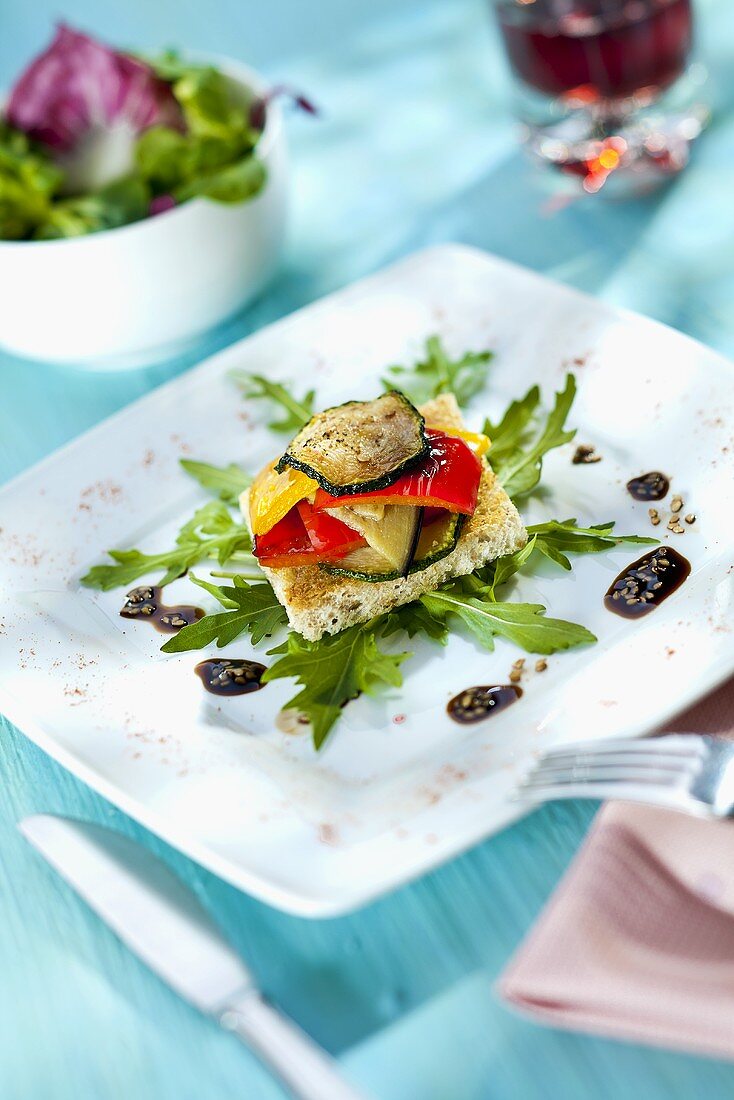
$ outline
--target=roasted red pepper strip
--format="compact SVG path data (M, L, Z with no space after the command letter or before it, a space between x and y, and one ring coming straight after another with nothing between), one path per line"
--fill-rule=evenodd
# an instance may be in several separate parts
M483 464L463 440L436 430L427 429L430 446L429 456L416 468L405 474L387 488L368 493L333 496L320 489L316 493L314 506L316 510L367 501L395 504L430 506L470 515L475 511Z
M289 566L297 566L315 563L316 556L305 527L297 509L294 507L265 534L254 538L254 555L263 564L275 568Z
M302 500L296 506L314 551L320 560L328 560L345 555L358 547L366 545L366 540L346 524L325 512L316 512L310 502Z
M255 537L254 555L262 564L272 568L292 567L339 559L354 549L366 545L364 538L345 524L329 515L316 513L308 501L301 501L265 535Z

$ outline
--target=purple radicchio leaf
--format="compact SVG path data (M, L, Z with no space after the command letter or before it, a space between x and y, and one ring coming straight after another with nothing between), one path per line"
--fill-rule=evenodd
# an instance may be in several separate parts
M154 216L168 211L175 208L177 204L175 199L171 194L165 193L153 198L149 205L149 215Z
M137 59L116 51L61 23L50 46L31 62L12 89L6 112L9 123L53 150L71 178L66 184L98 187L129 170L132 165L132 146L137 135L152 126L163 126L185 131L183 115L168 83L156 76L151 67ZM78 152L84 164L74 163Z
M319 114L318 108L304 95L287 85L281 84L274 86L263 95L254 99L250 107L249 121L252 128L261 132L265 126L268 106L273 100L282 96L287 97L296 108L314 116Z

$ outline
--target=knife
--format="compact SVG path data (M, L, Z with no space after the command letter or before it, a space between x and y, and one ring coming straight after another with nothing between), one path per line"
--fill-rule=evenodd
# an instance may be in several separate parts
M24 818L18 829L134 953L182 997L245 1042L297 1100L366 1100L340 1076L336 1063L293 1022L270 1004L258 990L255 979L190 889L163 862L133 840L105 827L42 814Z

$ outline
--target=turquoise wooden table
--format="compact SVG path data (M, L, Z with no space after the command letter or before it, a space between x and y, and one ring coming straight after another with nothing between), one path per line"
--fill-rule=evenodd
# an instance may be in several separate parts
M317 923L284 916L244 896L165 847L61 769L6 722L0 744L0 1090L2 1100L273 1100L283 1096L247 1051L184 1004L134 959L18 837L16 821L34 810L81 816L122 829L164 855L202 897L253 967L265 988L379 1100L498 1100L637 1096L649 1100L706 1095L714 1100L734 1093L734 1066L539 1028L509 1013L494 999L491 982L540 910L589 826L594 808L580 803L546 808L435 873L352 916ZM715 119L686 173L654 198L620 204L586 199L551 217L542 214L544 191L517 151L506 100L506 76L484 5L478 0L321 0L312 6L293 0L156 1L65 0L64 17L117 43L153 45L177 44L233 54L308 91L323 108L321 121L293 119L294 209L288 256L277 282L257 305L181 360L119 376L91 376L0 357L0 480L10 477L92 424L218 347L417 247L446 239L471 242L623 305L643 310L734 356L734 86L729 58L734 47L734 7L729 0L701 2L702 48L711 69ZM2 0L0 83L5 85L49 35L57 0Z

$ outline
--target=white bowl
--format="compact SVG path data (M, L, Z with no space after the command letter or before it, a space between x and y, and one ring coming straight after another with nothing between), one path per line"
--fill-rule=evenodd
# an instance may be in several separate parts
M249 201L229 206L205 199L194 199L170 211L124 227L68 240L0 242L0 345L17 355L92 369L118 369L153 361L180 350L202 333L237 312L262 289L275 270L284 240L287 191L287 161L282 115L277 105L271 102L257 152L268 173L262 192ZM218 58L213 62L233 80L262 95L264 81L245 65Z

